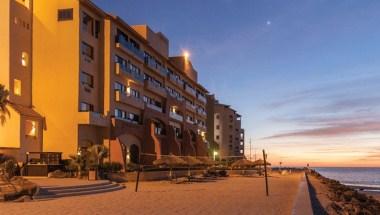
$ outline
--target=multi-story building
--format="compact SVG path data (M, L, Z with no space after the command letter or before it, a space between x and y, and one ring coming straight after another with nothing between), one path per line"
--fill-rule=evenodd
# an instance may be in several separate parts
M241 115L239 114L233 109L229 105L221 104L216 100L214 95L207 95L207 140L211 145L210 149L211 153L215 153L220 159L231 160L240 159L244 157L244 147L245 143L244 130L241 126Z
M166 154L206 156L208 152L205 138L206 128L206 98L207 90L197 82L197 72L187 56L169 57L169 41L162 33L153 31L146 25L130 26L120 18L106 13L88 0L5 0L0 3L2 17L6 25L1 24L1 32L8 32L7 36L0 39L2 59L9 59L6 65L1 63L2 70L0 82L11 90L12 116L0 130L0 153L10 151L21 160L25 160L25 153L31 151L62 152L64 158L94 144L104 144L110 147L111 160L122 162L138 162L139 158L146 164ZM14 131L11 137L8 131ZM29 138L31 131L35 135Z

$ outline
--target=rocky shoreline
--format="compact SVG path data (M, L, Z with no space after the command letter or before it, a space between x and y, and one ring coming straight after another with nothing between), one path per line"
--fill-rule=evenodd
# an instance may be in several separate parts
M319 174L318 172L312 170L307 173L309 185L311 189L315 191L314 195L318 201L318 203L324 210L326 214L339 215L352 214L356 214L371 215L380 214L380 202L373 197L360 192L348 186L342 184L338 181L327 178Z

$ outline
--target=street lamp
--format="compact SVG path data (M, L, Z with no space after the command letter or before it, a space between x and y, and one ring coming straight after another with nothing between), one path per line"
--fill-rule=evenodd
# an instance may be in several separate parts
M218 153L219 152L215 151L213 153L213 159L215 162L216 159L216 155L217 157Z

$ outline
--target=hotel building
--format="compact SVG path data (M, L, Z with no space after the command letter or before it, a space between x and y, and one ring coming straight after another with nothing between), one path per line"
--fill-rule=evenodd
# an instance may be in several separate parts
M169 57L169 41L162 33L153 31L146 25L130 26L119 17L108 14L88 0L3 0L0 4L1 32L6 32L0 39L1 74L0 83L10 89L11 116L4 125L0 127L0 153L10 154L25 162L25 152L62 152L64 159L93 144L104 144L110 148L111 160L124 163L140 161L149 164L154 160L168 154L202 156L208 156L208 145L206 139L206 98L207 90L197 82L197 72L187 56Z
M244 148L245 144L244 129L241 128L241 115L239 114L233 109L229 105L221 104L216 100L214 95L207 95L207 131L206 138L210 144L210 148L211 154L215 154L219 159L226 160L233 160L240 159L244 157Z

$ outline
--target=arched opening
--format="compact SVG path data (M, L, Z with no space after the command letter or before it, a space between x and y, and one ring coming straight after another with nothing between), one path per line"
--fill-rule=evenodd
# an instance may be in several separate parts
M135 163L137 163L135 164L139 163L139 147L136 145L134 144L130 146L129 150L130 162Z
M190 130L191 141L194 142L196 141L196 136L197 136L195 132L192 130Z

